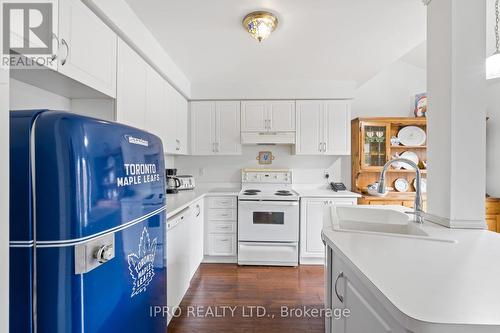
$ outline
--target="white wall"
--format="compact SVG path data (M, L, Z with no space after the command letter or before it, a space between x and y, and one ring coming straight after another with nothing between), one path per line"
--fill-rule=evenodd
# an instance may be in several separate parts
M300 156L292 155L292 146L276 145L261 146L253 145L243 146L242 156L179 156L175 158L175 166L180 174L190 174L195 176L198 184L207 185L210 183L230 183L234 185L239 185L241 178L241 168L286 168L293 169L294 183L301 184L326 184L324 177L324 171L328 170L331 177L331 181L347 181L341 169L341 157L319 156ZM256 159L259 151L272 151L275 159L272 165L264 166L259 165Z
M418 67L406 63L402 61L397 61L360 86L356 91L352 107L352 118L361 117L394 116L413 116L413 111L415 94L426 92L426 71Z

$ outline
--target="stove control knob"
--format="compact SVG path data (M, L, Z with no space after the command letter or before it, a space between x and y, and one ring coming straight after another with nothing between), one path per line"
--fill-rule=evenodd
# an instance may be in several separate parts
M103 245L97 250L95 254L95 258L100 262L98 263L105 263L112 259L114 257L114 253L113 246L111 245Z

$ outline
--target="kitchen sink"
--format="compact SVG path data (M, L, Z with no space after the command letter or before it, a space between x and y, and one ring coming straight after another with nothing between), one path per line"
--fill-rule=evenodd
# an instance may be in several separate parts
M414 222L410 216L400 211L384 208L362 207L357 206L351 207L339 207L331 206L331 221L333 229L337 231L376 234L390 236L422 239L427 240L447 242L456 242L453 240L441 239L432 237L424 230L420 224Z

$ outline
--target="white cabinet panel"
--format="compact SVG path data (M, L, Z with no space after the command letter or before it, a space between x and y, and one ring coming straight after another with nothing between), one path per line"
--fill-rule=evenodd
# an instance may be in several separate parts
M297 118L296 145L296 154L311 155L350 155L350 101L328 101L318 100L316 101L297 101L296 120Z
M188 104L186 99L165 80L165 89L166 93L168 121L167 126L167 135L168 139L166 147L167 147L166 152L170 154L188 154L188 148L187 136L188 126Z
M236 208L237 206L237 199L234 197L211 197L213 198L208 198L209 208Z
M301 227L300 240L300 257L301 263L310 263L323 264L325 248L321 238L321 234L324 222L324 217L330 214L330 206L334 205L339 206L354 205L358 202L356 198L306 198L301 200L301 216L300 223Z
M215 104L211 102L191 102L190 112L191 120L191 155L213 155L215 150L214 144L215 142Z
M210 209L208 216L209 220L219 220L232 221L236 221L237 219L236 209Z
M123 41L119 39L118 44L118 62L117 85L116 111L117 121L124 124L143 129L145 126L145 111L147 107L146 96L147 74L147 66L143 59Z
M240 103L242 108L241 117L241 131L246 132L291 132L295 131L295 101L244 101Z
M146 98L145 127L146 130L160 137L162 141L164 150L165 152L168 139L167 125L168 117L166 106L166 98L164 86L164 79L151 67L147 65L147 75Z
M235 221L209 221L208 224L208 232L211 233L215 233L224 234L228 233L230 234L234 234L238 231L236 227L237 225Z
M236 101L228 101L216 102L206 101L204 102L191 102L191 151L192 155L237 155L241 154L240 124L240 103Z
M209 244L208 245L209 250L208 255L213 256L236 256L236 235L228 234L209 234L208 239Z
M58 71L63 74L112 97L116 97L116 84L117 38L116 34L87 7L80 0L59 0L59 25L60 55L58 63ZM128 79L135 78L131 74Z
M241 142L240 119L240 102L234 101L228 101L224 102L216 102L216 153L222 155L237 155L241 154Z
M350 103L343 101L325 101L325 119L324 123L325 129L325 153L331 155L350 155L350 144L351 140L350 135L350 122L351 120Z
M188 244L189 248L190 265L189 266L190 275L190 279L192 279L203 259L203 254L204 250L203 246L204 238L204 201L203 199L196 202L189 207L192 213L190 224L189 222L190 228L189 237L190 239Z
M268 118L267 114L268 106L268 101L241 101L241 131L248 132L252 132L267 131L267 122Z
M296 123L295 114L295 101L269 101L268 104L268 114L267 116L269 123L268 123L270 131L274 131L291 132L296 130L295 121Z
M323 111L323 101L297 101L296 106L296 124L297 128L296 135L296 154L308 155L321 154L320 146L322 141L323 132L324 128L322 123Z

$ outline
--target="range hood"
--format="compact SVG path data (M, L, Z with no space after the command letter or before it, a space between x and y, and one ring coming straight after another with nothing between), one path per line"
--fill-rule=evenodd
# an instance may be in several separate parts
M241 132L241 138L242 144L295 144L295 132L276 132L266 131L264 132Z

